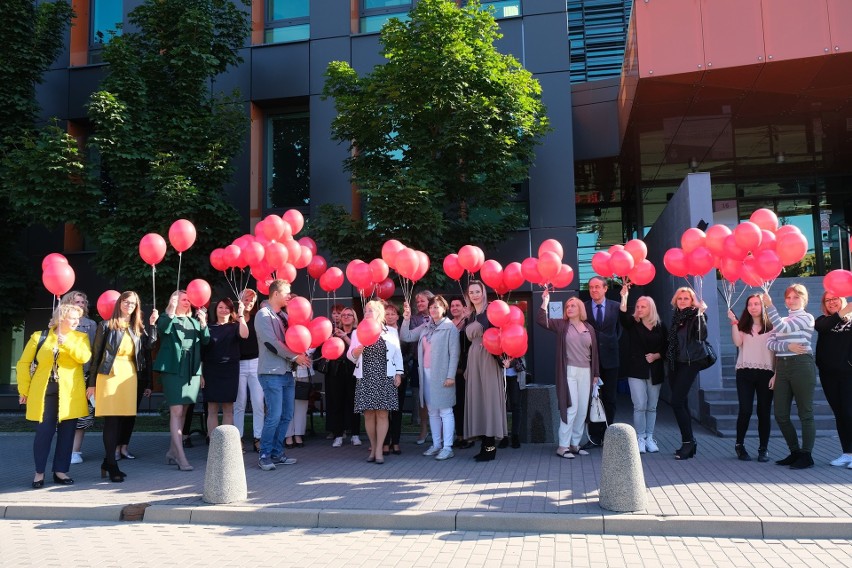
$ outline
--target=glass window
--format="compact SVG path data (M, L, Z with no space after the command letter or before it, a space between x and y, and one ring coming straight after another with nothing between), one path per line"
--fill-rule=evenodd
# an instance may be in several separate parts
M266 209L292 208L306 208L310 203L310 163L309 159L310 137L310 129L309 112L291 112L269 115L266 123L265 180L266 189L265 202Z
M265 32L264 39L265 43L279 43L308 40L310 36L309 7L309 0L266 0L265 25Z
M392 18L396 18L403 21L409 18L408 13L412 7L412 2L404 0L360 0L360 18L359 29L360 33L373 33L380 32L385 23Z
M572 82L582 82L620 75L623 59L628 25L633 2L627 2L623 0L567 0L570 50L570 70Z
M91 33L90 44L94 46L98 46L108 43L112 33L119 34L120 30L116 26L123 21L123 3L112 0L92 0L91 5Z
M495 18L498 19L521 16L521 4L520 0L481 0L481 5L483 9L491 9ZM468 2L464 2L465 6Z

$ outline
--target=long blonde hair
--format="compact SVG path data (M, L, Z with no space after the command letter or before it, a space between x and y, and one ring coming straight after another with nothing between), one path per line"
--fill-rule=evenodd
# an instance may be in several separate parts
M658 311L654 301L650 296L641 296L637 299L636 304L643 300L648 302L648 317L650 321L652 327L655 327L661 323ZM641 320L636 314L634 306L634 318L637 322Z

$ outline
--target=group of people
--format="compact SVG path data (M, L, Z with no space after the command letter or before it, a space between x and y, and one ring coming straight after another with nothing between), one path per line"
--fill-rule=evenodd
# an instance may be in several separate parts
M158 372L169 411L170 443L165 459L183 471L193 470L184 453L188 435L187 419L202 390L208 413L208 432L218 425L218 417L242 431L247 399L252 398L254 447L262 470L295 463L285 449L303 446L307 401L295 397L295 381L310 381L315 363L311 353L294 353L286 346L287 305L292 296L288 282L272 281L268 298L259 306L257 293L247 288L236 305L226 297L212 304L216 318L209 324L205 308L194 311L184 291L172 293L163 315L155 309L145 321L137 293L121 293L109 318L96 325L87 318L85 294L70 291L55 310L47 330L32 334L17 365L19 395L28 419L36 422L33 488L43 487L47 459L55 436L53 482L72 485L68 472L86 421L102 416L104 456L100 473L115 483L126 479L117 461L134 459L128 448L139 401L152 392L152 371ZM428 422L432 444L422 453L440 461L454 457L454 450L480 443L477 462L495 460L497 447L520 447L520 398L524 361L491 355L483 345L483 335L489 327L487 292L482 282L470 281L464 298L446 299L423 290L416 295L416 313L405 303L401 312L393 302L369 301L362 315L379 323L379 340L364 346L355 332L359 320L352 307L333 307L334 336L345 341L346 355L323 364L327 402L327 427L334 447L340 447L347 432L353 445L360 446L361 414L369 443L368 462L382 464L389 453L399 454L402 413L408 388L415 394L414 414ZM555 380L560 422L556 455L569 459L587 454L587 445L601 443L593 424L585 424L592 395L601 398L608 424L614 420L618 373L627 374L640 453L660 451L654 433L660 389L667 377L671 392L670 401L682 438L674 458L684 461L697 455L687 397L698 373L707 363L700 354L707 335L706 306L689 287L678 288L672 299L673 315L669 327L663 325L653 298L641 295L628 314L629 285L622 286L620 303L606 298L607 280L596 276L589 281L590 301L568 298L560 318L549 314L550 294L545 289L535 322L557 335ZM835 414L842 454L830 464L852 468L852 358L852 305L828 292L822 296L822 315L816 320L806 311L808 292L796 283L785 290L786 316L780 316L768 293L750 295L740 317L729 311L733 341L737 348L736 381L740 407L734 451L740 460L752 459L744 444L756 396L758 425L757 461L767 462L771 406L790 453L776 463L796 469L811 468L815 433L813 401L817 367L827 400ZM795 399L801 426L801 440L789 416ZM626 361L619 361L620 336L626 335ZM508 431L507 399L513 420ZM417 443L425 443L428 435L422 430Z

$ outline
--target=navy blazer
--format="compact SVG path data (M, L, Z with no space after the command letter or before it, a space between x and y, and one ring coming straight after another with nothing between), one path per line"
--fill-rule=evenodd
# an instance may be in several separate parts
M622 332L622 326L620 322L620 302L607 298L603 310L603 324L598 326L593 299L585 302L587 320L595 330L597 335L599 361L601 369L618 369L620 365L619 356L619 342Z

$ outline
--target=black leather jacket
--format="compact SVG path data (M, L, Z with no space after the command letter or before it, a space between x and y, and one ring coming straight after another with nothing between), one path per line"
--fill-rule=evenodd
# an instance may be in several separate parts
M87 381L87 387L94 387L98 374L108 375L112 369L117 351L123 338L124 332L129 333L133 341L135 363L138 381L147 388L152 388L152 351L157 339L157 331L156 326L148 325L142 335L138 336L131 330L112 330L108 328L106 320L98 325L96 337L93 348L92 369Z

